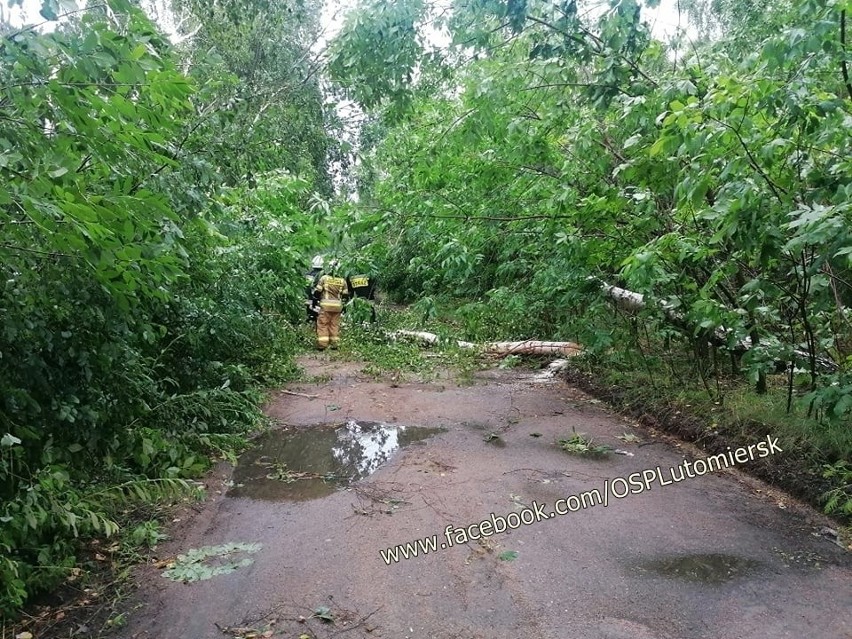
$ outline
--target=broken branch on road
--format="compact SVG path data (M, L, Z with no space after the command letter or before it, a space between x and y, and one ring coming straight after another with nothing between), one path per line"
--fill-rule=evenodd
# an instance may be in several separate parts
M300 397L310 399L315 399L319 398L319 395L313 394L309 394L292 391L283 390L278 391L283 394L288 395Z
M582 352L582 347L578 344L573 342L545 341L529 339L520 341L490 342L479 344L458 340L453 341L459 348L470 349L479 348L486 353L504 356L516 354L533 355L551 355L574 356ZM442 342L441 337L433 333L422 331L398 330L391 333L391 338L414 338L428 345L436 345Z

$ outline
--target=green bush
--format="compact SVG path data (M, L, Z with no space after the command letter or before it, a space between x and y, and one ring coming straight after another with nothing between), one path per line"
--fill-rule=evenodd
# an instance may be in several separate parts
M0 614L11 615L35 594L59 584L76 564L82 543L93 537L117 535L134 503L176 496L192 487L185 481L209 469L212 455L232 458L249 432L262 424L260 386L294 376L298 336L291 323L301 319L304 255L325 239L318 229L312 185L284 171L266 171L250 185L201 195L194 184L202 161L177 157L195 124L194 83L178 70L176 53L139 8L122 0L110 0L111 12L96 8L73 15L51 34L24 29L5 38L0 46L0 84L3 88L4 117L0 120L0 552Z

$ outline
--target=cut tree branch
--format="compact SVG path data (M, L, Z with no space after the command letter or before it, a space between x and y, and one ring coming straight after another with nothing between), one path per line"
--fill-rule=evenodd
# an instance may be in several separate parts
M515 354L538 355L551 355L556 354L566 356L573 356L582 353L582 348L579 344L572 342L541 341L529 339L520 341L502 342L490 342L479 344L458 340L454 341L458 347L467 349L480 348L486 353L506 356ZM430 345L434 345L440 343L440 337L433 333L422 331L397 330L390 335L394 338L403 337L411 337Z

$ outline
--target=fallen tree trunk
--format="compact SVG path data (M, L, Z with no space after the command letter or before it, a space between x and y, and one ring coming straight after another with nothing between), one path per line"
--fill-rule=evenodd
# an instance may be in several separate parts
M603 290L620 308L630 311L637 311L646 307L645 297L641 294L608 284L593 276L588 279L598 282ZM732 349L729 344L730 329L718 326L708 338L714 345L731 350L736 353L742 353L752 348L752 339L748 337L739 340ZM693 329L681 314L676 311L670 304L663 301L657 303L668 319L677 325L687 330ZM829 371L835 371L839 368L836 363L828 358L817 356L817 363L822 370ZM810 358L810 354L799 349L793 349L793 354L797 357L807 360ZM790 362L781 362L786 369ZM777 344L777 338L773 338Z
M394 339L401 337L407 337L416 339L419 341L428 345L436 345L442 340L438 335L423 331L398 330L391 333L391 337ZM470 342L460 341L456 341L456 343L459 348L472 348L476 347L476 344Z
M480 348L487 353L505 356L515 354L522 355L551 355L556 354L566 356L578 355L582 350L581 345L571 342L565 342L530 340L522 341L492 342L480 344L463 341L454 342L461 348ZM432 333L421 331L398 330L392 333L392 337L411 337L430 345L434 345L440 343L440 337Z
M578 344L571 342L564 342L529 340L517 342L495 342L487 343L483 345L485 352L502 355L518 354L535 355L552 355L556 354L566 356L571 356L576 355L582 352L582 347Z

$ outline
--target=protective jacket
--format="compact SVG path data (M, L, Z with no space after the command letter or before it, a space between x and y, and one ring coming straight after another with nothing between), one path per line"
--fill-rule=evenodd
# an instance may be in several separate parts
M375 278L365 273L347 276L348 286L352 297L359 297L370 300L374 300L375 282Z
M322 273L322 268L315 267L305 274L305 298L307 310L307 319L315 322L319 311L319 307L315 298L314 290Z
M337 276L327 274L320 277L315 288L315 292L319 294L319 303L321 309L331 312L340 312L343 307L344 297L348 295L348 287L345 279Z

